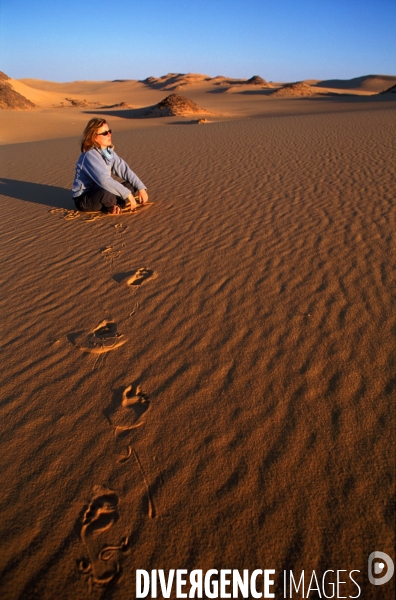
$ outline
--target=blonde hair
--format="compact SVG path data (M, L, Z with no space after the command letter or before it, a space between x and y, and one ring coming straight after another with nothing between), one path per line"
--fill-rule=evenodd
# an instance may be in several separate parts
M99 146L95 143L94 139L97 134L98 129L108 122L104 119L100 118L92 118L88 123L83 133L83 136L81 144L81 152L85 152L93 148Z

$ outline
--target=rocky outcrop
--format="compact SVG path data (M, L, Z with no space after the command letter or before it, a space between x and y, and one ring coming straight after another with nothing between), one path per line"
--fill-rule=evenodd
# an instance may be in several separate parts
M288 84L272 92L270 96L289 97L295 97L312 96L316 93L309 84L302 82L298 82L296 83Z
M208 112L200 107L191 100L183 96L173 93L172 93L161 101L161 102L147 110L145 116L155 117L176 116L185 116L195 114L207 114Z
M23 110L35 108L35 105L29 100L22 95L15 91L10 83L9 84L10 78L4 73L0 71L0 109L4 109Z

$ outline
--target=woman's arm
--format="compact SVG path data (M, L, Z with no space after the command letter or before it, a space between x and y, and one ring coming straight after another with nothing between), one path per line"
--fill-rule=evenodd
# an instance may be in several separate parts
M94 149L85 153L81 166L81 168L95 184L104 189L117 196L121 196L124 200L128 198L130 194L130 190L111 177L110 168L96 149Z
M139 192L139 198L140 196L140 192L146 190L146 186L144 184L130 168L127 163L114 152L114 160L112 168L112 172L116 175L122 178L135 187Z

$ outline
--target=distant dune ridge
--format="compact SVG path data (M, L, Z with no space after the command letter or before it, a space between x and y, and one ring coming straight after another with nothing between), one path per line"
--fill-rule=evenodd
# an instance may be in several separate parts
M270 88L274 87L259 75L255 75L248 79L237 79L221 77L217 77L211 80L213 84L219 87L223 87L225 91L229 91L236 90L243 86L253 86L263 88Z
M149 77L141 82L156 89L164 89L172 91L176 91L184 88L187 86L193 86L204 82L211 83L216 82L217 84L238 85L252 85L266 87L272 87L263 78L258 75L255 75L248 79L233 79L220 76L213 78L206 75L189 73L187 74L173 73L169 73L158 78L154 77Z
M0 109L16 110L37 108L42 109L65 108L82 110L91 108L96 109L116 108L141 110L143 116L154 116L154 114L144 115L144 111L155 112L158 116L174 116L197 113L197 106L176 106L175 101L172 107L166 106L154 109L153 105L158 99L155 93L164 90L171 92L184 91L194 95L193 100L197 103L206 94L211 94L208 108L212 113L217 111L216 94L227 94L231 97L243 94L254 96L265 102L270 98L297 97L308 97L326 94L369 96L385 92L393 95L392 89L396 82L396 76L380 75L369 75L346 80L307 80L289 83L268 82L258 74L248 78L229 78L220 75L215 77L197 73L171 73L158 77L150 76L143 80L79 81L61 83L32 79L15 80L2 72L0 79ZM236 104L236 97L229 102ZM136 111L134 118L140 118ZM198 111L204 113L203 108Z
M169 73L158 78L154 77L149 77L141 82L157 89L164 89L176 91L185 87L199 84L203 82L216 82L217 84L240 85L253 85L265 87L272 87L261 76L255 75L248 79L233 79L220 76L213 78L206 75L189 73L187 74L173 73Z
M169 74L156 78L151 76L142 81L142 82L151 87L158 89L163 89L176 91L185 87L188 85L192 85L206 81L211 81L212 78L205 75L189 73L188 74L174 73L167 73Z
M358 77L347 80L336 79L330 80L323 80L315 83L315 87L320 87L354 91L358 90L373 93L379 93L396 83L396 77L385 75L368 75L366 76Z
M381 94L385 94L396 93L396 84L389 88L379 93Z

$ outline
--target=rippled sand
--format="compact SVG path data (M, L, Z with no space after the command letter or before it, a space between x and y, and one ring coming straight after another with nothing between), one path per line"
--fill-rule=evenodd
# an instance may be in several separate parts
M276 569L276 597L281 597L282 569L323 573L327 569L361 570L362 598L393 598L394 585L371 587L365 577L368 555L375 550L393 553L394 395L393 267L394 263L394 109L391 102L351 104L347 99L323 111L296 100L285 101L285 110L256 115L256 102L249 118L225 119L202 126L165 122L133 126L113 116L116 148L147 185L153 207L136 215L88 220L71 213L70 188L78 152L78 136L1 146L2 244L3 401L0 406L2 483L1 512L1 599L45 600L95 597L128 600L135 597L135 569ZM82 351L75 341L99 328L114 350L96 354ZM79 122L90 117L76 112Z

